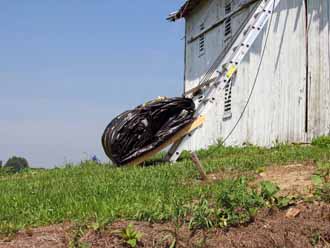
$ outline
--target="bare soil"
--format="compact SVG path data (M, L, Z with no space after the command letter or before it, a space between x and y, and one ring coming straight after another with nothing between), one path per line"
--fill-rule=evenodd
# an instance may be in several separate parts
M16 235L7 237L1 240L0 241L0 248L60 248L64 248L68 247L70 239L70 234L72 226L67 223L63 223L65 224L55 225L44 227L38 228L25 230L17 233Z
M294 207L300 211L295 217L287 217L287 211L268 210L260 213L254 223L226 230L219 229L207 230L201 230L196 232L190 231L185 225L177 230L174 225L164 224L134 223L135 229L143 234L139 247L169 247L176 240L176 247L252 247L295 247L299 248L304 247L330 247L330 205L318 203L307 205L304 204ZM126 247L120 236L114 232L127 226L128 222L117 222L110 226L107 231L101 232L89 232L81 241L89 244L93 247Z
M137 247L170 247L175 243L177 247L218 247L243 247L248 248L263 247L295 247L299 248L318 247L330 247L330 204L315 202L313 203L302 203L285 210L270 209L261 211L257 216L254 222L243 226L234 227L227 230L218 229L192 231L185 225L177 229L173 223L154 224L143 222L118 221L100 231L87 230L83 236L74 244L78 247L104 247L115 248L128 247L118 233L132 222L136 230L143 235ZM39 247L44 248L53 247L57 248L68 247L73 238L74 226L67 224L56 225L22 231L13 236L0 239L0 248L16 248ZM281 187L283 195L310 195L312 188L311 177L315 170L315 165L311 163L269 167L259 175L257 181L268 180L275 182Z
M279 166L271 166L266 168L264 172L260 173L257 181L271 181L275 183L279 186L281 190L280 195L301 195L305 196L312 195L313 189L313 184L311 178L314 173L316 169L316 165L312 162L308 162L304 164L295 164Z
M330 204L318 203L305 204L305 203L294 207L285 211L273 210L265 210L260 213L254 222L248 225L231 228L227 230L217 229L193 231L189 230L187 226L183 226L178 229L172 223L158 224L152 224L144 222L133 222L135 229L144 235L137 247L169 247L176 240L176 247L220 247L270 247L295 247L299 248L304 247L330 247ZM22 231L10 238L0 241L0 248L40 247L44 248L53 247L59 248L68 247L72 232L70 225L64 224ZM130 223L126 221L118 221L109 226L103 231L88 231L80 240L80 244L85 244L85 247L104 247L115 248L128 247L118 233ZM287 214L294 211L294 215Z

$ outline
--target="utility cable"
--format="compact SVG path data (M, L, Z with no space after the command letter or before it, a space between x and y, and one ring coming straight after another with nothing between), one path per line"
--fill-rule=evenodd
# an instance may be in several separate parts
M274 2L273 9L270 20L269 21L269 25L263 50L258 67L254 82L251 90L246 103L241 114L240 115L239 119L237 121L234 126L229 133L222 142L223 145L228 139L229 139L236 129L238 125L242 119L245 112L249 104L251 99L254 92L254 90L258 80L261 68L265 53L268 41L272 23L274 13L275 9L275 0Z

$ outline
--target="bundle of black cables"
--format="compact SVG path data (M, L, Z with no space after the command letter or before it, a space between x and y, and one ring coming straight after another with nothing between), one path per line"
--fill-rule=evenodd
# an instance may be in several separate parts
M126 111L115 118L106 128L102 137L102 143L104 150L107 155L116 165L121 166L129 163L161 145L183 128L194 120L195 106L193 101L188 98L160 98L139 106L132 110Z

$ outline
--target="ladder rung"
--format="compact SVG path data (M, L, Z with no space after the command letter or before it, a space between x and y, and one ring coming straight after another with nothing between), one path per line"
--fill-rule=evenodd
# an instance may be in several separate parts
M224 86L225 93L224 110L224 115L223 120L226 120L232 117L231 106L231 84L229 83L233 76L237 71L238 67L264 27L272 14L274 9L277 7L281 0L260 0L259 5L254 9L254 13L249 14L249 19L240 30L242 30L240 34L235 35L236 38L228 49L228 53L225 54L219 62L219 69L214 71L219 73L218 77L215 79L214 83L204 87L200 97L196 98L196 116L204 114L208 111L215 101L218 92ZM171 148L172 153L169 155L171 156L170 160L174 161L177 159L183 148L182 142L183 143L190 137L186 136L181 142L181 143Z

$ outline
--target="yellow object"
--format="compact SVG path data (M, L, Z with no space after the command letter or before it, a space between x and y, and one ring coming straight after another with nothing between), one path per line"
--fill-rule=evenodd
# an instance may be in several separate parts
M233 65L232 65L227 72L226 75L226 76L229 80L236 71L237 71L237 67Z

